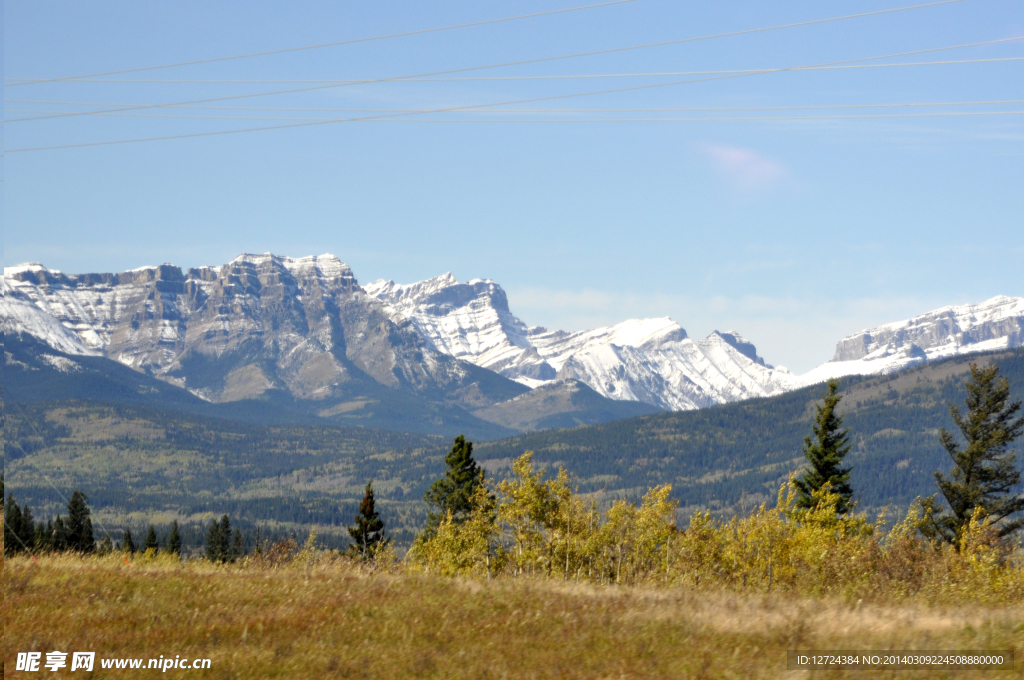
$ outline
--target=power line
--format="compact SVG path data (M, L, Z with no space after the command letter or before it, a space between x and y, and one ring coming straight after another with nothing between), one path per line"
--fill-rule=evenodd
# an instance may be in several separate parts
M475 114L550 114L573 113L643 113L760 111L809 110L917 107L964 106L988 106L1024 103L1024 100L993 100L989 101L929 102L862 104L806 105L736 107L655 107L633 108L497 109L473 112ZM122 117L213 120L320 121L329 121L334 119L327 118L291 117L194 115L183 114L109 113L110 116ZM299 109L313 111L392 113L416 114L416 109ZM40 113L45 112L26 109L10 109L26 113ZM450 122L475 122L453 118ZM398 119L407 122L416 122L422 119Z
M402 81L419 78L538 63L649 48L760 32L876 15L959 2L964 0L942 0L936 2L857 14L747 30L624 47L587 52L471 67L360 81L360 84L367 84ZM123 110L147 108L170 107L186 104L193 104L314 91L344 87L354 84L345 82L332 84L219 97L179 102L129 107ZM90 115L96 112L69 112L34 118L30 120ZM923 53L930 50L915 51L903 55ZM6 122L19 122L26 119L10 119ZM975 43L967 46L972 46L985 43Z
M8 149L7 153L77 148L141 142L203 137L314 126L338 123L380 120L412 115L461 112L472 112L479 109L599 95L634 91L766 74L805 70L814 67L832 66L858 62L892 58L914 54L952 49L965 46L952 46L918 51L852 59L812 65L782 68L702 78L575 93L470 105L359 117L309 121L258 127L142 138L14 149ZM114 113L127 110L134 110L147 107L127 107L101 113Z
M995 58L964 60L948 60L924 62L910 62L883 64L847 64L837 62L833 65L716 71L690 72L680 72L679 75L700 74L753 75L789 71L807 71L887 68L898 67L967 64L1022 61L1024 57L1003 57ZM418 110L330 109L325 109L298 107L207 107L188 104L174 104L160 105L39 100L8 99L5 103L27 103L57 105L98 106L113 106L118 108L86 112L80 112L84 115L113 115L120 112L152 108L262 110L355 111L393 111L414 114ZM63 114L10 119L5 122L22 122L74 115L79 115L75 111ZM928 52L955 49L965 46L955 46L887 56L850 60L855 61L888 58ZM657 83L652 85L606 91L611 92L662 86L667 84ZM34 111L18 109L8 109L12 111L50 114L50 111ZM161 117L156 114L148 117Z
M440 82L511 81L614 78L655 77L662 77L688 75L705 75L761 71L766 69L732 69L726 70L681 71L622 73L570 74L501 76L480 76L447 78L411 77L393 81L399 83ZM345 85L371 84L381 82L379 79L282 79L274 80L252 79L202 80L161 80L157 79L141 80L112 79L110 80L88 80L75 82L98 83L138 83L161 84L246 84L323 83ZM977 46L1024 40L1024 36L968 44L960 47ZM9 102L52 103L56 104L73 102L53 102L37 100L4 99ZM75 102L79 105L93 105L118 106L122 104Z
M912 118L1017 115L1024 111L989 111L987 112L950 112L860 115L804 116L726 117L697 117L675 118L658 117L646 118L534 118L506 119L496 118L459 119L449 118L438 119L408 118L367 119L353 122L374 123L464 123L468 124L489 123L616 123L639 122L705 122L720 121L727 122L750 121L853 119L862 118ZM309 120L307 119L221 117L210 117L225 120ZM152 141L180 138L175 136L169 136L127 141ZM142 114L111 114L116 116L147 117ZM152 117L197 118L192 116L148 116ZM340 122L327 119L319 122ZM183 137L200 136L204 135L183 135Z
M881 64L861 64L731 70L683 72L652 74L618 74L622 75L692 75L721 74L740 75L757 74L787 70L802 71L833 70L938 65L964 64L1015 61L1023 61L1024 57L1004 57L998 58ZM229 110L321 111L362 112L399 112L414 113L416 110L400 109L362 109L307 107L251 107L205 106L182 104L159 106L166 108ZM111 115L116 112L156 106L144 104L130 104L122 102L88 102L18 99L6 99L6 103L41 104L67 106L107 106L120 108L87 112L90 115ZM53 111L10 108L8 111L27 113L51 113ZM42 116L37 118L14 119L7 122L45 119L49 116ZM964 46L956 46L923 51L934 51L954 49ZM897 56L921 53L915 52ZM1020 40L1024 38L1015 38L1012 40Z
M590 9L626 3L635 0L612 0L596 4L474 22L361 38L282 49L189 61L64 77L41 79L11 79L22 81L6 86L13 86L78 80L86 78L105 76L211 63L294 52L402 37L525 19Z
M1024 102L1024 100L984 100L980 101L948 102L916 102L906 103L806 105L736 107L683 107L631 108L543 109L491 110L495 112L509 113L581 112L667 111L758 110L825 108L884 107L911 106L921 106L992 105ZM303 107L243 107L221 106L182 106L183 109L218 110L341 112L406 113L415 113L417 109L382 109ZM23 100L16 100L29 103L74 104L73 102L54 102ZM8 109L23 112L33 112L32 110ZM104 105L90 102L88 105ZM106 104L113 106L122 104Z

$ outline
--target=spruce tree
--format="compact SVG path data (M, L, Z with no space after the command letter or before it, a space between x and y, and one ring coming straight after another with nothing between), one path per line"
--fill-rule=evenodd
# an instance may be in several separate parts
M54 535L55 529L53 520L48 520L45 527L40 545L40 549L47 551L50 551L54 549Z
M95 543L91 521L91 512L88 506L86 497L81 491L75 490L67 504L68 516L66 525L67 533L67 543L68 549L80 552L90 553L95 551Z
M462 523L470 517L473 510L471 499L484 478L483 471L472 456L472 442L466 441L464 435L456 436L452 449L445 457L446 467L445 477L434 482L423 497L428 505L438 510L429 513L424 537L432 536L442 519L450 512L454 523Z
M107 555L113 552L113 547L111 539L108 533L104 537L100 543L98 550L98 555Z
M12 494L8 494L4 507L5 515L4 522L4 546L6 555L10 555L15 554L24 548L19 540L19 531L21 530L22 516L21 510Z
M929 537L956 543L975 512L979 510L996 525L999 536L1005 536L1024 526L1024 517L1012 517L1024 509L1024 496L1012 493L1020 482L1021 474L1016 465L1016 454L1009 446L1024 430L1024 416L1020 416L1021 402L1010 402L1009 380L998 375L999 368L995 364L983 369L972 363L970 367L971 375L966 384L966 415L959 407L949 404L950 414L960 433L965 446L961 446L956 436L944 428L939 429L940 442L955 465L947 475L935 471L937 486L948 504L949 511L937 512L935 495L921 502L929 511L930 520L922 531Z
M59 515L55 518L52 539L52 550L55 552L62 552L68 550L68 534L65 523L62 517Z
M229 561L233 562L245 555L244 538L242 533L237 527L234 531L229 551Z
M219 522L213 519L208 530L207 535L206 558L213 562L226 562L230 557L230 547L231 531L230 520L225 513Z
M181 555L182 541L177 521L174 519L167 541L167 548L168 552L174 555Z
M838 393L838 381L831 379L828 383L828 394L823 396L823 404L816 406L816 417L812 428L814 440L809 436L805 437L802 450L810 465L795 481L798 492L797 506L803 508L814 508L818 502L812 495L827 483L831 484L831 492L840 495L836 508L840 514L850 511L853 492L849 482L851 468L842 468L842 462L852 446L848 443L849 429L842 429L842 417L835 411L842 397Z
M131 535L130 528L126 527L123 533L123 551L132 556L135 552L135 547L134 542ZM59 522L59 516L58 519Z
M148 530L143 549L145 551L152 549L155 554L159 551L159 543L155 528L153 524L150 524Z
M18 535L21 540L19 547L23 546L30 551L35 541L35 525L32 513L27 503L22 510L21 524L18 531Z
M364 559L372 558L377 549L387 544L391 540L385 537L384 529L385 525L375 508L375 501L371 480L366 487L364 495L359 507L359 511L355 518L355 524L346 528L353 542L350 551Z

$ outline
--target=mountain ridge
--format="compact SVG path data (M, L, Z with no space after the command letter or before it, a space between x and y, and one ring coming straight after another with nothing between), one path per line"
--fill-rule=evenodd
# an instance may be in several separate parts
M490 278L460 282L451 272L409 285L380 280L361 286L350 267L332 254L293 258L266 253L240 255L225 265L183 269L170 264L137 268L126 272L70 275L32 263L5 268L0 318L5 334L28 334L69 355L103 356L216 403L289 395L289 399L320 404L316 412L335 413L350 407L359 389L375 392L378 385L415 395L433 403L532 427L506 403L530 389L550 387L541 401L572 409L586 401L594 410L569 417L588 424L596 414L633 414L635 401L660 410L689 410L756 397L772 396L842 375L887 373L945 356L1010 348L1024 344L1024 298L998 296L978 304L946 307L905 320L862 330L838 341L833 359L800 376L764 361L753 344L734 329L694 339L670 317L629 319L612 326L580 331L553 330L528 325L512 313L505 290ZM579 383L619 407L579 398Z

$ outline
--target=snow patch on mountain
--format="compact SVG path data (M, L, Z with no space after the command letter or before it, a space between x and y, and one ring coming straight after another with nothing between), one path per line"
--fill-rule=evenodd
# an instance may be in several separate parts
M909 319L861 331L838 342L834 358L799 377L798 385L814 384L836 376L889 373L927 361L965 354L1014 348L1024 345L1024 297L997 296L978 304L945 307Z
M428 280L406 285L380 280L364 286L367 294L381 301L392 315L408 320L437 350L496 371L535 389L556 380L578 379L606 398L639 401L672 410L694 409L744 398L776 394L788 389L794 377L786 371L765 364L752 345L735 332L715 333L704 340L691 340L682 327L670 318L633 319L608 327L572 332L528 326L510 312L506 294L496 282L480 279L461 284L450 272Z
M87 346L77 334L59 321L47 310L38 306L22 289L20 282L11 280L6 274L3 279L3 296L0 300L0 329L6 335L26 334L41 340L54 349L66 354L79 355L94 355L99 353L96 349ZM11 269L31 270L40 265L20 265L16 268L6 268Z

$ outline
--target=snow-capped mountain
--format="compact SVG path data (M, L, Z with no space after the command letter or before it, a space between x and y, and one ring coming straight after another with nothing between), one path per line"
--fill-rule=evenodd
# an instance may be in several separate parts
M460 284L451 273L409 285L379 280L365 286L366 293L382 302L395 319L407 319L438 350L495 371L533 387L564 379L578 379L606 398L640 401L670 410L693 409L751 397L778 394L790 388L795 379L787 370L766 365L751 344L734 332L714 333L704 340L692 340L677 323L668 318L628 320L614 326L579 332L550 331L542 327L529 327L509 311L506 294L496 282L479 279Z
M98 354L185 388L211 401L228 401L256 396L270 390L282 390L299 399L324 399L333 395L347 382L369 378L381 384L417 392L434 392L478 408L494 403L480 383L495 384L491 374L432 349L408 323L396 322L380 303L363 292L349 267L331 254L295 259L268 254L245 254L220 267L199 267L184 272L174 265L146 267L122 273L67 275L35 263L5 268L0 313L5 334L28 334L67 354ZM523 389L512 385L512 389L497 389L506 399Z
M834 358L799 377L799 385L807 385L846 375L888 373L922 362L962 354L1014 348L1024 345L1024 298L997 296L978 304L945 307L913 318L861 331L838 341Z
M594 414L610 411L593 400L637 401L660 409L687 410L753 397L774 395L835 376L884 373L936 358L1024 345L1024 298L996 297L977 305L950 306L910 319L859 332L840 341L832 360L799 377L766 363L747 340L733 330L694 340L671 318L631 319L609 327L571 332L528 326L510 311L507 296L496 282L479 278L462 284L451 273L409 285L380 280L361 288L351 269L332 254L292 259L269 254L240 256L226 265L183 270L170 264L118 273L69 275L33 263L5 268L0 313L0 327L6 335L30 335L66 355L101 355L215 401L243 400L275 389L302 400L345 399L343 386L366 378L510 423L522 418L515 408L491 409L530 388L546 387L532 402L575 408L584 401ZM597 394L584 399L581 383Z

